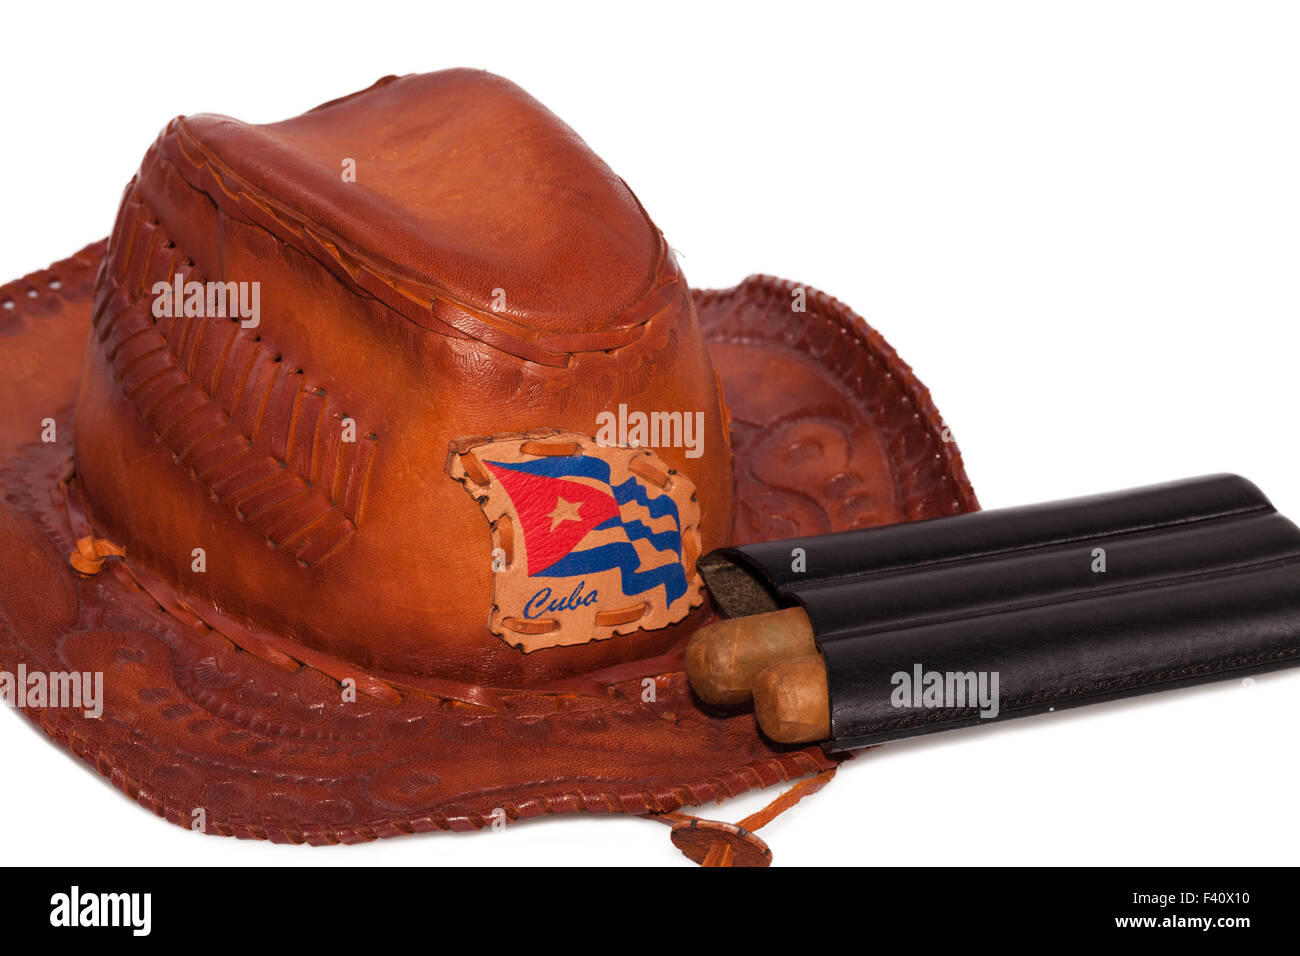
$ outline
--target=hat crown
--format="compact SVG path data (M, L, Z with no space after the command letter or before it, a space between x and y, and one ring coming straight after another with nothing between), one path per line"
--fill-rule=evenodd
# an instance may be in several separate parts
M508 81L475 71L390 79L286 122L257 127L213 115L174 120L150 149L122 204L99 285L76 430L77 467L96 523L178 591L210 602L247 625L380 669L480 682L546 679L663 651L701 602L694 558L725 540L731 519L730 459L720 395L687 287L662 237L625 185L560 121ZM617 503L601 533L624 534L645 571L675 556L692 588L608 595L627 567L533 580L552 522L569 542L582 505L571 490L574 483L597 483L588 512ZM515 475L548 458L552 472L526 487L555 495L558 518L539 521L530 502L492 497L518 530L511 539L475 477L475 447L489 448ZM697 420L694 450L671 444L634 453L595 441L603 416L620 408ZM555 640L515 640L501 607L545 586ZM601 601L571 607L556 594L593 594L592 577L609 582ZM677 543L649 553L639 528L658 536L676 520ZM603 613L599 628L552 620ZM591 458L605 464L604 478L584 476ZM585 554L605 540L571 544Z
M481 71L453 70L386 80L284 122L258 126L214 114L185 117L176 124L180 147L227 191L246 195L282 220L308 229L352 269L369 268L425 308L432 300L436 312L463 309L505 334L514 321L537 337L591 334L596 338L645 319L632 308L645 298L667 251L659 233L628 188L570 127L512 82Z

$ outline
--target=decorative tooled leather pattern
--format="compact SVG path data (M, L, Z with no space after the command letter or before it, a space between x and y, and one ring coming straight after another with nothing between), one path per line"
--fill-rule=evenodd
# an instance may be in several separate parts
M979 508L956 446L948 434L927 390L881 336L851 309L822 292L786 280L755 275L732 289L695 292L698 315L722 380L731 418L731 433L736 466L737 508L735 535L737 544L822 533L966 512ZM805 311L793 310L798 290Z
M134 409L193 477L279 552L309 567L327 558L357 530L377 441L356 424L356 441L342 441L342 408L300 368L289 367L256 330L242 328L237 317L195 316L154 317L152 288L156 282L205 282L207 277L189 254L170 237L131 184L124 198L95 302L93 326L118 382Z

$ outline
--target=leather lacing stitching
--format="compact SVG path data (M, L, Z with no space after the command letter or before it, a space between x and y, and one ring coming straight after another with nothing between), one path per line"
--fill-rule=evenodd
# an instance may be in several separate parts
M86 246L71 257L55 263L45 269L38 270L0 286L0 333L10 334L12 330L7 326L24 321L27 317L24 305L36 303L43 295L64 298L69 290L65 290L65 277L75 287L79 286L93 270L97 268L106 250L107 240L100 240Z
M168 125L158 156L177 170L189 187L205 195L226 212L251 223L279 239L296 246L330 270L411 322L442 335L467 336L513 356L544 366L564 367L577 355L590 352L607 352L634 344L643 336L646 323L667 307L659 302L665 289L682 279L661 233L657 260L644 294L625 313L649 312L625 328L605 333L538 335L500 315L490 315L435 289L431 307L429 290L408 289L406 278L348 249L346 244L288 208L260 194L199 143L183 127L183 116ZM440 314L439 303L451 308L459 317Z
M350 418L321 385L307 386L303 367L288 362L258 334L248 335L215 317L177 317L167 322L151 315L145 290L176 275L202 283L206 277L193 258L168 234L132 179L119 211L91 321L116 380L138 417L169 450L180 467L275 550L308 567L324 562L358 531L377 446L377 435L371 431L348 446L325 423Z

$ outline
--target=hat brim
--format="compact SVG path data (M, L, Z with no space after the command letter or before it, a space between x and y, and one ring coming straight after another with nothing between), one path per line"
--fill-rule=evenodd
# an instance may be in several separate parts
M71 467L72 423L97 271L106 248L102 241L53 266L0 287L0 452L7 464L0 478L0 670L104 674L102 717L67 708L21 707L26 716L154 813L189 829L200 819L208 833L313 844L352 843L409 832L478 829L495 821L569 812L666 813L833 767L821 748L772 746L759 734L752 714L727 715L706 711L691 693L683 671L683 650L540 687L487 689L475 700L440 693L436 683L376 673L401 699L366 696L345 703L338 682L319 665L221 634L175 595L164 596L128 570L130 558L108 562L114 572L82 577L68 564L79 530L76 479ZM695 292L700 319L729 405L736 469L735 544L971 511L978 507L960 460L925 389L881 337L846 307L819 292L776 279L755 276L731 290ZM42 441L45 418L54 420L55 441Z

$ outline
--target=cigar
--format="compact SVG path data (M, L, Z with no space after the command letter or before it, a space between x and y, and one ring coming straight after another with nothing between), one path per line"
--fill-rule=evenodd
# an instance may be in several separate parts
M705 626L692 635L687 648L687 672L692 688L701 699L714 706L730 707L749 703L756 676L771 664L787 658L816 653L816 648L811 625L805 613L798 606L741 618L725 619Z
M831 736L829 693L825 660L819 652L789 658L770 665L756 676L753 692L756 718L763 733L773 741L787 744L821 742Z
M718 605L768 610L719 622L699 631L688 650L688 674L701 699L728 707L752 700L760 728L777 743L821 742L829 749L849 749L907 736L1291 665L1300 661L1300 533L1249 481L1227 474L1100 496L718 551L700 563ZM792 571L791 553L806 556L806 573Z

